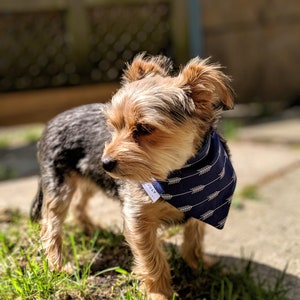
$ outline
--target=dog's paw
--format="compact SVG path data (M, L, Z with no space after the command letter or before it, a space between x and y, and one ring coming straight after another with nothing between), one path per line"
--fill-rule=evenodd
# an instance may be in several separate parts
M75 273L75 269L76 269L74 265L70 262L66 263L61 269L61 272L64 272L69 274L72 275Z
M193 270L197 272L199 269L200 268L208 269L217 263L218 261L217 259L207 255L202 254L201 257L192 256L186 257L184 258L188 266Z
M151 300L168 300L172 298L168 297L165 295L158 293L152 293L148 294L148 299Z
M211 256L207 255L203 255L202 260L203 265L204 269L208 269L215 265L218 261L217 259Z
M147 300L167 300L172 299L172 296L174 293L171 287L167 288L166 287L159 292L157 291L160 289L156 289L154 292L152 286L152 291L146 286L145 282L142 282L139 287L141 292L145 295Z

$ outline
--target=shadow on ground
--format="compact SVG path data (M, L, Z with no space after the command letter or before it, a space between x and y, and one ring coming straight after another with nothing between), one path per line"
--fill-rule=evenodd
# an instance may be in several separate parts
M201 299L232 299L275 300L296 300L299 291L295 290L300 286L300 279L284 272L256 262L233 257L215 257L218 262L216 265L208 269L199 268L201 270L194 272L189 268L179 254L178 247L168 243L167 248L167 253L170 254L170 262L173 286L178 296L176 299L194 300ZM118 265L129 271L132 263L132 256L127 246L122 243L120 245L103 251L100 256L92 266L93 273ZM110 273L94 278L95 282L104 286L117 283L116 274ZM102 297L106 298L107 294L103 291Z
M220 262L220 264L226 268L231 272L236 272L241 273L250 266L251 272L253 278L258 284L261 283L263 287L268 288L275 290L276 286L280 284L283 289L287 291L286 296L282 298L273 298L276 299L288 299L293 300L298 299L300 291L300 278L290 274L285 273L285 270L279 270L264 264L259 263L252 260L251 261L229 256L222 256L217 258Z

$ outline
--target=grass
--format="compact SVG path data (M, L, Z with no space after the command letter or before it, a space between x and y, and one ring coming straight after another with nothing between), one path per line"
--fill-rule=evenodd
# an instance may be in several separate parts
M30 124L32 125L15 126L17 127L6 128L6 130L2 129L0 132L0 149L3 148L13 147L25 145L29 143L33 143L37 141L40 137L44 126L40 124Z
M45 258L41 252L38 237L39 226L31 224L27 219L16 212L6 211L0 215L0 299L90 299L142 300L146 299L139 289L139 282L135 275L130 273L132 258L129 248L127 247L121 234L116 234L106 230L98 230L93 236L86 236L78 228L71 225L65 225L64 249L66 261L70 261L74 270L72 274L54 272L49 269ZM177 292L172 299L233 300L239 299L246 300L284 300L286 293L282 283L284 274L278 278L276 284L270 288L267 283L254 276L252 263L247 261L241 271L226 271L222 265L218 264L208 270L201 268L196 272L191 272L179 255L175 245L166 245L170 258L174 288Z
M262 198L260 197L258 189L259 189L257 185L246 185L240 192L240 196L247 199L254 200L259 200Z
M242 188L237 188L234 195L233 200L233 207L237 209L242 209L244 206L244 202L245 200L258 201L263 200L263 199L259 192L259 188L258 185L247 185Z
M243 126L242 125L241 122L240 122L236 120L227 118L223 118L220 123L220 127L221 131L226 139L227 140L235 140L237 136L239 127Z

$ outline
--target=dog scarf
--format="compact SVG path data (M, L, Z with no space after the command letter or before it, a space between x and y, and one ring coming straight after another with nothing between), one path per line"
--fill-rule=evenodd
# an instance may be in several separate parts
M216 132L212 131L209 135L204 145L196 155L187 161L183 168L170 173L167 179L163 181L154 180L150 183L146 183L142 185L144 189L154 202L160 198L160 197L184 213L187 218L192 217L198 219L219 229L223 228L228 214L236 184L236 176L223 142L221 141L219 136Z

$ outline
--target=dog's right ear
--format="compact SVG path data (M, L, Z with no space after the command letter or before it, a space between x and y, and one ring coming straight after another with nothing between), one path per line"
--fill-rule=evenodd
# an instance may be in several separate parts
M123 73L122 80L123 85L128 83L152 76L159 75L163 77L169 76L169 73L172 69L172 64L170 60L166 57L161 55L155 56L147 56L144 52L135 56L131 64L127 64L127 66Z
M217 64L213 64L209 63L209 59L201 59L197 57L188 62L188 63L181 71L178 76L181 82L181 84L190 90L191 97L198 108L209 105L213 108L222 108L223 110L232 109L234 105L233 98L234 93L230 85L230 78L221 71L221 66Z

